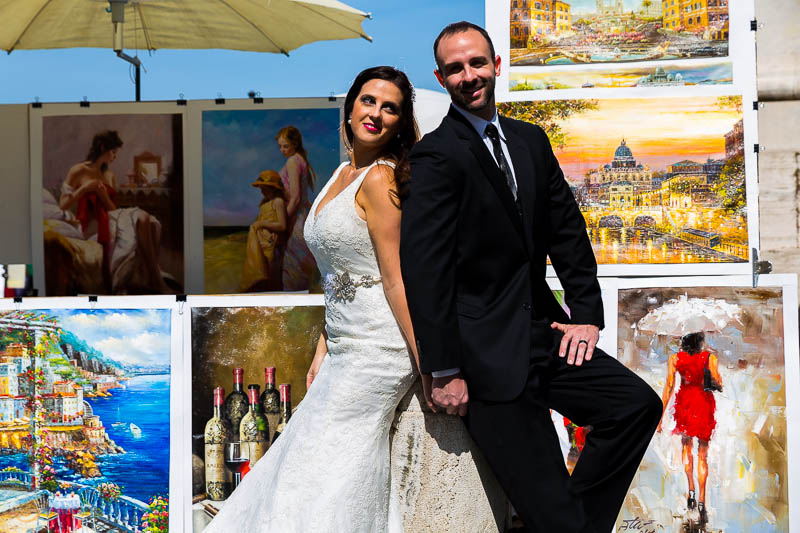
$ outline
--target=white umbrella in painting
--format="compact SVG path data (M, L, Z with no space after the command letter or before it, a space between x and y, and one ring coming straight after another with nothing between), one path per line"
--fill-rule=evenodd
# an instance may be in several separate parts
M642 332L649 332L659 335L676 336L681 337L690 333L720 331L730 324L735 322L741 324L740 318L742 311L739 305L721 299L703 298L689 298L685 294L676 299L671 299L659 307L652 310L632 327Z

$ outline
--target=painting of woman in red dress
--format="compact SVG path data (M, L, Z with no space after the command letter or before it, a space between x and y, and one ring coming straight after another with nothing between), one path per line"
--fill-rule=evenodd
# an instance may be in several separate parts
M722 381L718 368L717 356L704 349L705 337L701 331L685 335L681 340L681 350L671 355L668 362L667 379L663 388L662 400L665 410L669 403L675 384L676 373L680 375L681 382L675 397L673 414L676 425L673 433L681 436L683 463L688 482L687 506L689 510L697 509L700 515L700 521L704 524L707 520L706 505L706 484L708 476L708 452L709 442L716 425L715 414L715 401L712 390L705 390L705 369L708 368L711 377L721 390ZM693 443L697 438L697 479L699 487L699 499L695 497ZM656 431L661 432L662 426L661 421Z

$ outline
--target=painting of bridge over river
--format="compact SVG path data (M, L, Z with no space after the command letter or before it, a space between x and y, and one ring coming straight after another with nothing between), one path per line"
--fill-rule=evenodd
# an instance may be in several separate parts
M740 263L748 261L748 227L741 98L696 96L691 98L550 100L502 103L498 106L501 114L540 125L548 135L561 167L584 216L598 264L626 264Z
M510 0L509 36L511 66L541 66L685 59L693 58L728 57L729 22L728 0L672 0L666 1L656 0Z
M85 531L167 532L170 452L170 428L169 411L171 336L170 310L158 309L106 309L80 310L52 309L31 311L17 310L0 311L0 532L52 530L81 524Z

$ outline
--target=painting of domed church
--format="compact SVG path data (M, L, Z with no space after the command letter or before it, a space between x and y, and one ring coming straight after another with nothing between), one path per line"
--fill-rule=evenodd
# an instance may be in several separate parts
M500 114L541 125L547 133L564 174L584 216L590 238L599 264L747 263L749 256L748 222L744 154L743 120L740 97L696 97L690 98L545 100L501 103Z
M702 58L727 57L729 25L728 0L510 0L509 34L510 66L550 66Z

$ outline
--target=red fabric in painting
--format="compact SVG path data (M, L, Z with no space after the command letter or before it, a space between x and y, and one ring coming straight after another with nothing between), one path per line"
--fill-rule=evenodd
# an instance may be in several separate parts
M575 430L572 436L573 444L577 449L580 453L585 445L586 436L587 432L584 427L576 425L566 417L563 417L563 421L565 428L569 429L571 427Z
M111 242L110 228L108 211L97 193L84 194L78 201L77 211L76 216L80 222L83 230L85 230L94 218L97 222L97 242L102 246L102 269L103 279L107 292L111 293L112 287L110 270L111 254L110 246ZM109 197L113 203L116 199L116 192L114 188L107 184L103 184Z
M79 199L76 216L81 223L82 229L85 231L92 219L96 219L98 226L97 242L101 244L108 244L110 240L109 216L106 207L97 194L93 193L84 195ZM116 195L114 188L104 183L107 193L113 202Z
M680 350L677 355L676 371L681 375L681 382L674 404L674 418L677 423L673 433L697 438L708 442L716 425L715 414L715 401L712 392L703 390L704 373L710 353L706 351L692 355Z

